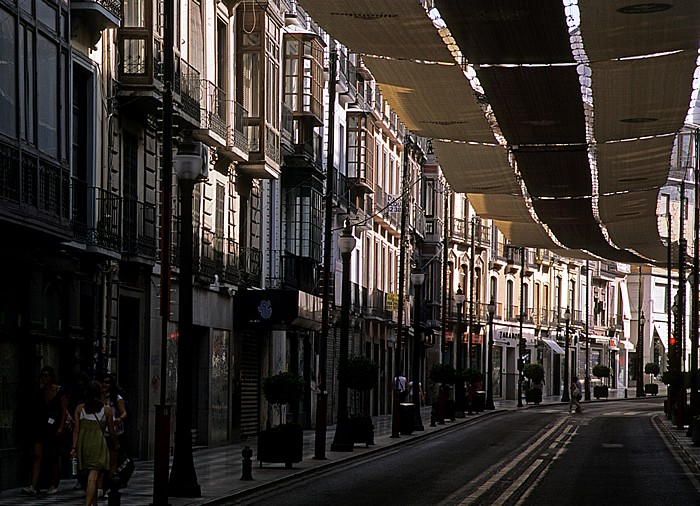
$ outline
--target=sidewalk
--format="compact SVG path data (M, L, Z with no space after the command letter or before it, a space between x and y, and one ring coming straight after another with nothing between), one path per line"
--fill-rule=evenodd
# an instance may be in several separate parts
M500 412L518 409L516 400L498 400L493 401L497 410L483 412L430 428L430 407L421 408L425 431L391 439L391 415L374 417L375 431L375 445L367 448L356 445L353 452L326 452L326 460L314 460L315 432L304 431L304 454L302 462L294 465L293 470L285 469L284 464L265 464L260 468L254 453L252 473L254 481L242 481L242 451L246 444L256 451L256 440L209 449L195 450L194 458L197 477L203 496L195 499L170 497L168 502L172 506L214 505L248 491L278 482L295 479L324 467L351 459L366 458L395 445L406 444L464 424L480 423L483 418L496 415ZM24 503L38 505L63 504L79 505L84 503L84 492L72 490L75 480L70 479L61 481L59 493L53 496L42 495L32 498L22 495L20 488L0 492L0 506ZM127 488L122 491L121 504L127 506L145 506L152 502L153 460L136 463L136 470ZM661 427L696 464L695 470L700 476L700 447L694 447L690 438L676 428L660 413ZM608 399L584 401L584 404L617 401L635 402L635 393L633 389L627 391L627 399L624 390L610 390ZM550 409L557 407L565 413L568 405L561 403L559 396L544 397L539 407ZM336 427L332 426L327 429L326 448L330 447ZM659 388L659 402L665 395L665 389ZM536 407L531 404L523 406L528 409Z

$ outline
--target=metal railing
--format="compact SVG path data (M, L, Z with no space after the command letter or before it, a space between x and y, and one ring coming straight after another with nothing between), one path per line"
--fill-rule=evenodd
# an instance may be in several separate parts
M220 136L221 138L226 139L227 135L226 108L227 101L225 92L209 80L201 80L202 95L204 99L201 103L201 124L202 128L210 130Z
M156 224L157 216L155 204L151 204L139 201L135 199L125 199L123 205L123 233L122 252L131 255L138 255L151 258L155 258L157 249L157 235Z
M239 103L235 101L231 101L230 103L233 108L233 122L230 129L229 145L244 151L247 150L248 145L248 141L245 124L245 119L247 116L247 110Z

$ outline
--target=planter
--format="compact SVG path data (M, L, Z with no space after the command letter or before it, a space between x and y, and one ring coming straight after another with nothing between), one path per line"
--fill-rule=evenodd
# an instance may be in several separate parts
M532 403L537 404L541 403L542 399L542 390L538 388L533 388L526 391L525 397L526 399L526 403Z
M303 438L302 427L298 424L283 424L261 432L258 434L257 458L262 468L262 462L273 463L284 463L287 469L291 469L293 463L302 462Z
M644 387L645 394L656 395L658 394L658 384L653 383L651 384L645 384Z
M593 394L596 399L600 399L601 397L606 398L608 398L608 388L610 388L606 385L603 385L599 386L594 386L594 390Z
M351 439L353 443L365 444L367 446L374 445L374 425L370 416L350 416L349 421Z

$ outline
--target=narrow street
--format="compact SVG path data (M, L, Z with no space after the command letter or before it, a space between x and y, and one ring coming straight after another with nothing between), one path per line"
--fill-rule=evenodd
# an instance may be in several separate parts
M655 417L661 417L660 399L654 398L633 404L599 404L587 406L583 414L567 414L565 405L501 413L478 424L461 426L410 446L399 447L369 460L334 468L328 472L289 483L267 492L226 504L333 505L358 504L358 497L367 504L398 505L480 505L513 504L532 505L555 504L577 505L602 504L697 504L700 493L698 481L674 456L675 450L667 446L655 423Z

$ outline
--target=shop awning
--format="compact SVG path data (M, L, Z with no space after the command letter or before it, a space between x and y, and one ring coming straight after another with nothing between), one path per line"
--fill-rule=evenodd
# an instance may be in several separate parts
M621 340L618 342L619 348L627 350L633 350L636 348L635 347L632 343L627 340Z
M630 327L631 313L628 289L627 287L627 283L625 280L621 280L619 284L619 288L622 301L623 330L623 337L630 339Z
M654 328L656 336L658 337L663 346L666 351L668 351L668 323L663 321L654 321Z
M548 346L556 353L560 355L564 355L566 353L565 352L559 345L556 341L549 339L542 339L543 342Z

